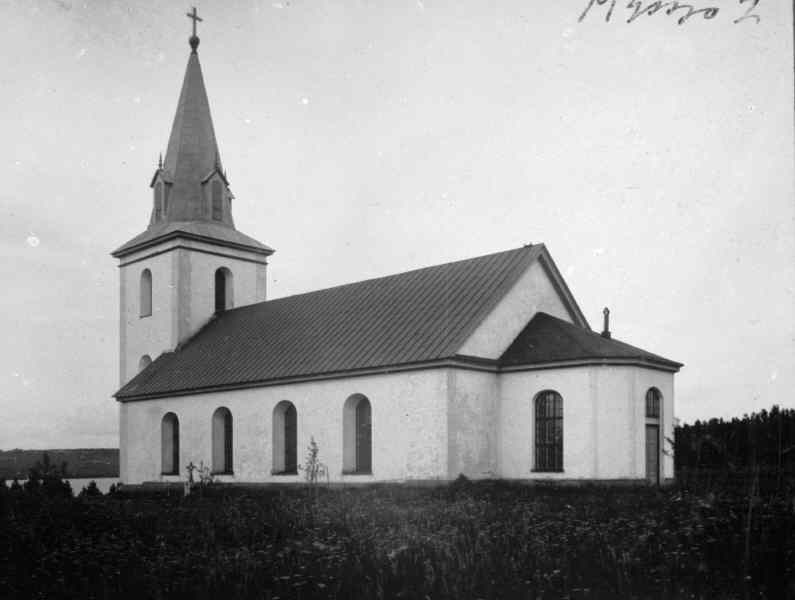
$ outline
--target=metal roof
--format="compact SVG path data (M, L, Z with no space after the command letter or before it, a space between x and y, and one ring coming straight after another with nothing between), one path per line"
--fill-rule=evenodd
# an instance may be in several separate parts
M567 322L545 313L538 312L505 352L499 362L501 368L523 365L542 365L552 363L564 363L570 361L596 360L601 361L632 361L657 365L672 370L678 370L682 364L651 353L615 339L604 337L600 334Z
M242 247L266 255L274 253L273 249L227 225L209 222L164 222L152 226L142 233L136 236L112 252L112 256L119 258L126 255L171 238L182 237L193 239L205 240L211 243L235 247Z
M116 393L119 400L233 386L255 385L292 378L418 363L455 356L457 350L528 267L546 249L539 244L507 251L250 305L220 313L185 344L173 352L164 353Z

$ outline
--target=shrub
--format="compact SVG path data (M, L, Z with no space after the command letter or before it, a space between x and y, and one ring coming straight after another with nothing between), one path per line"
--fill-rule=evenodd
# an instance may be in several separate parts
M102 493L99 489L95 481L91 480L86 487L85 485L79 494L79 497L93 497L102 496Z

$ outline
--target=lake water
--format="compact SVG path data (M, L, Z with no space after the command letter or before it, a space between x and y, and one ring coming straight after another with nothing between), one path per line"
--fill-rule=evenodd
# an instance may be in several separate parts
M91 480L95 481L99 490L104 494L108 492L111 485L118 482L119 478L66 478L70 483L72 490L75 495L79 494L82 489L88 485ZM13 481L7 479L6 483L9 487ZM19 480L19 484L24 484L25 480Z

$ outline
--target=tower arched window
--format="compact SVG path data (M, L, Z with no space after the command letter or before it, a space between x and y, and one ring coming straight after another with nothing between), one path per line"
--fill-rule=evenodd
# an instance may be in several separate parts
M222 202L223 190L221 182L217 180L212 182L211 191L212 216L212 220L223 221L223 207Z
M557 392L550 390L539 392L535 399L535 471L542 472L563 472L563 399Z
M148 355L144 355L140 358L139 363L138 373L142 371L151 364L152 360L150 356Z
M222 267L216 270L214 278L214 286L215 308L215 312L221 312L234 306L234 302L233 294L234 290L233 283L233 274L227 267Z
M232 415L228 408L224 407L220 407L214 413L212 417L212 471L217 474L233 474L233 424Z
M368 474L372 472L372 417L371 404L366 396L359 394L354 394L346 400L343 410L343 473Z
M152 275L150 269L144 269L141 274L140 281L140 317L146 317L152 315Z
M179 475L179 422L177 417L173 412L169 412L163 418L161 424L161 462L163 475Z
M280 401L273 410L272 429L272 474L297 474L297 411L294 405L288 401Z

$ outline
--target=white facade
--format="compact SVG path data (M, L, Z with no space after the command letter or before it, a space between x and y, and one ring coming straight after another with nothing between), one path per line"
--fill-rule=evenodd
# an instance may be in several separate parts
M653 386L663 393L661 437L673 438L673 374L634 366L589 366L496 374L456 368L439 368L308 382L122 403L120 407L122 439L122 480L126 483L185 480L184 468L188 463L212 465L212 415L218 407L228 407L233 417L233 474L217 476L223 482L302 482L303 475L272 475L274 440L274 410L281 401L289 401L297 408L297 452L300 465L312 436L320 449L319 459L327 466L330 480L340 482L450 480L461 474L474 478L597 480L643 480L645 476L645 392ZM539 392L552 389L563 397L563 471L554 473L534 472L534 398ZM352 394L363 394L372 405L372 474L343 474L343 405ZM178 416L180 432L179 476L162 475L161 424L166 413ZM670 454L662 455L660 480L673 477L673 462Z

